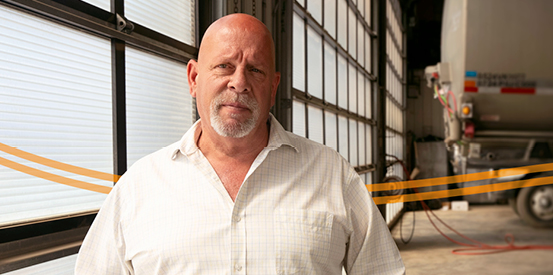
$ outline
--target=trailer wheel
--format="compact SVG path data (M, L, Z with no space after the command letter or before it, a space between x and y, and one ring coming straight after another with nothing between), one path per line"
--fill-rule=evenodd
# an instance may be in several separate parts
M547 185L543 186L527 187L521 190L516 200L518 213L522 220L531 226L540 227L553 227L553 185Z

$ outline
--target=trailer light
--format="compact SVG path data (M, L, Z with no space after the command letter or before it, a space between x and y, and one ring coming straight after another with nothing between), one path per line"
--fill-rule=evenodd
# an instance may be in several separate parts
M462 111L464 115L466 115L470 114L470 108L468 106L464 106L466 107L463 107Z
M466 102L461 104L461 117L464 118L472 118L473 114L473 108L472 103L468 102Z

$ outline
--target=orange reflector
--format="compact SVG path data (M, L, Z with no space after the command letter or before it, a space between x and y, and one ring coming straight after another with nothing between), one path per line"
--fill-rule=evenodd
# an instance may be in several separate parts
M465 106L462 108L462 113L465 115L469 115L471 111L470 108L471 107Z
M463 86L468 87L476 87L476 83L477 82L468 80L464 83L465 85Z

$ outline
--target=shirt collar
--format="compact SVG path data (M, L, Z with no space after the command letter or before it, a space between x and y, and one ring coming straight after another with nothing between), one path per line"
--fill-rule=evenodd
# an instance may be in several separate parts
M273 115L274 114L270 114L269 120L270 126L269 140L268 144L266 148L276 149L284 145L288 146L292 148L297 152L299 152L298 147L294 145L293 141L290 137L290 133L287 132Z
M201 118L193 124L193 125L184 135L179 142L176 143L176 147L171 151L171 158L174 160L179 152L184 155L188 156L194 153L199 149L197 146L197 141L201 133ZM270 114L269 118L269 122L270 128L268 145L265 147L272 150L282 147L284 145L288 146L292 148L297 152L299 152L298 147L294 145L292 140L289 135L282 126L272 114Z

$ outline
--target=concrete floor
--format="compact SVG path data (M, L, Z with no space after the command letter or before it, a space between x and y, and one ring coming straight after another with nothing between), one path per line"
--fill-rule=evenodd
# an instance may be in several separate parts
M484 255L455 255L452 251L463 247L449 241L439 234L429 221L424 211L415 211L415 229L412 241L405 245L401 239L400 230L401 228L404 241L409 238L413 222L413 212L406 212L403 218L403 224L398 223L396 227L392 230L392 234L398 246L407 270L407 275L424 274L446 274L450 275L461 274L553 274L553 250L523 250ZM515 238L515 245L548 245L553 246L553 229L543 229L533 228L523 223L508 205L470 205L469 211L450 211L434 210L435 214L450 226L466 236L490 245L506 245L504 238L506 233L512 233ZM443 226L438 227L449 236L458 241L463 240Z

